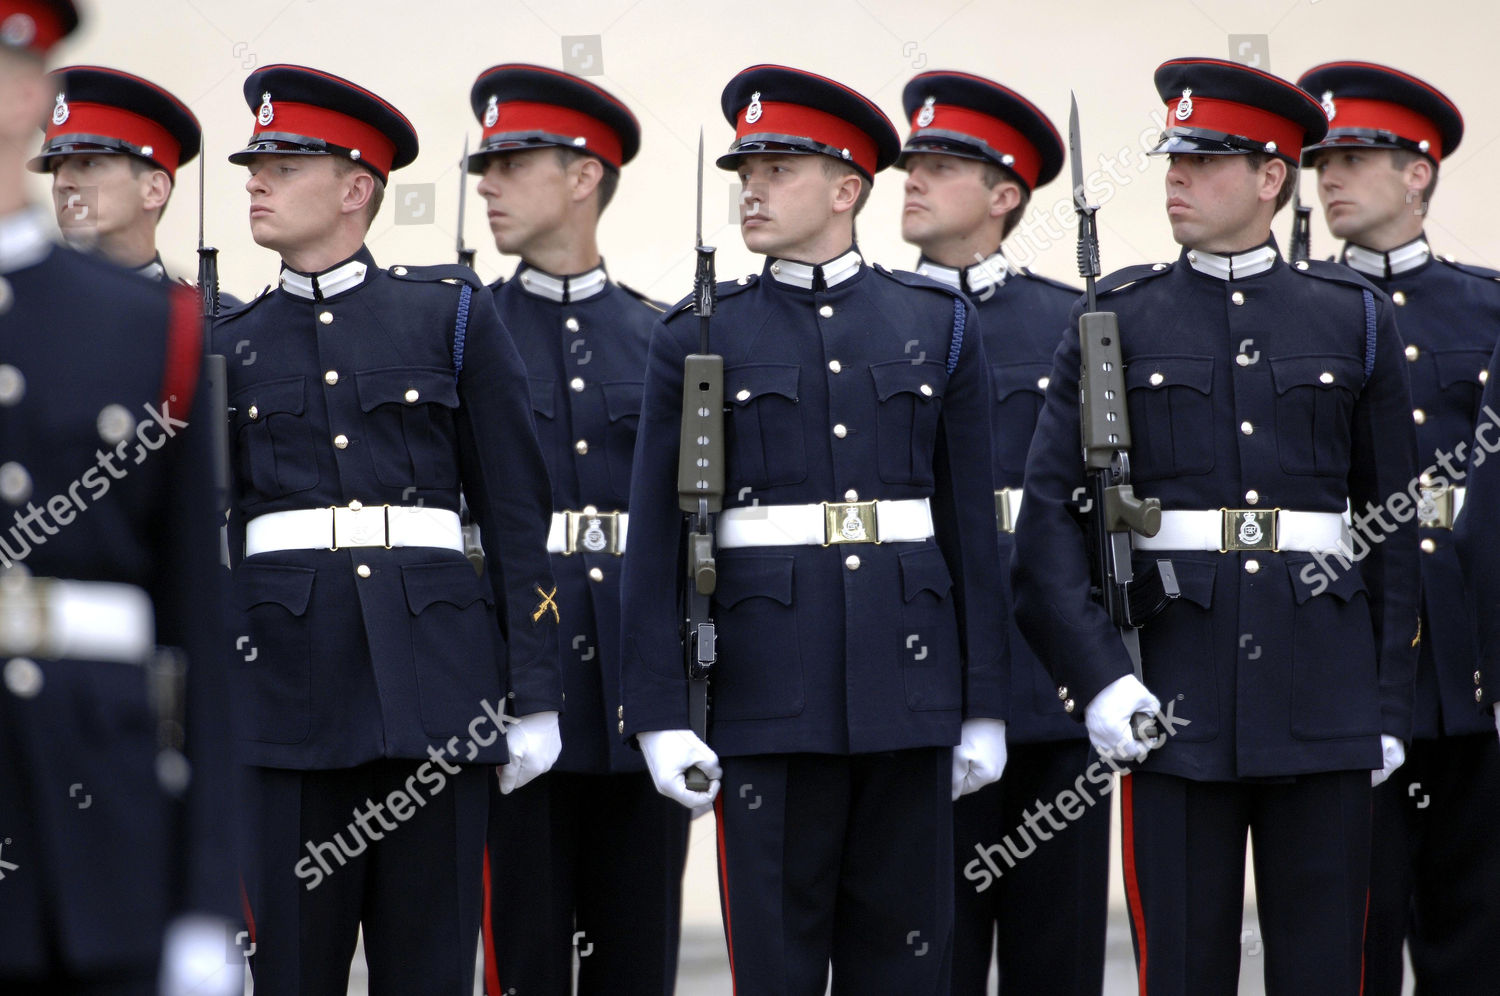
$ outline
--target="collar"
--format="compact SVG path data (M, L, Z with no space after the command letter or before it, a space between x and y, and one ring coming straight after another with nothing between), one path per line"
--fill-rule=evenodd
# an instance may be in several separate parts
M829 261L814 265L785 259L767 258L766 271L776 281L806 290L822 290L834 287L857 274L865 263L857 248L851 247L848 251Z
M1346 243L1340 260L1360 273L1382 279L1389 279L1395 276L1415 269L1427 263L1433 254L1424 233L1413 240L1388 252L1374 250L1352 243Z
M8 273L34 265L47 255L53 245L43 221L40 209L26 208L0 218L0 273Z
M1276 244L1272 241L1250 250L1232 255L1222 255L1201 250L1185 249L1182 256L1194 270L1217 279L1228 281L1243 279L1255 276L1270 270L1280 257Z
M134 272L138 275L150 280L160 282L166 280L167 274L159 252L151 261L139 267L135 268Z
M517 271L515 280L524 291L532 295L561 303L580 301L597 295L606 289L609 279L602 259L599 265L583 273L558 277L523 262Z
M978 294L1002 286L1011 275L1019 272L999 251L961 270L940 264L923 257L919 261L916 272L953 288L969 294Z
M349 260L316 274L305 274L283 264L279 280L280 288L293 296L309 300L323 300L348 291L362 284L370 271L376 270L373 259L367 248L361 246L360 250Z

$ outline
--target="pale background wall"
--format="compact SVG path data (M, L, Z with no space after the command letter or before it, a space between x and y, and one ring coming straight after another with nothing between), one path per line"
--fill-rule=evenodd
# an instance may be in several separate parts
M732 73L757 62L779 62L832 76L872 97L906 134L899 99L906 80L923 69L956 68L994 77L1028 95L1065 131L1069 87L1079 94L1088 171L1099 170L1104 269L1176 255L1162 216L1162 163L1139 154L1160 126L1151 73L1167 57L1238 53L1290 78L1318 62L1351 57L1393 63L1442 87L1466 113L1468 132L1457 154L1445 163L1429 231L1437 248L1471 262L1500 265L1490 175L1499 156L1500 112L1489 98L1497 81L1492 48L1500 12L1485 0L1440 0L1423 4L1370 0L1170 0L1017 4L992 0L786 0L734 5L706 0L268 0L82 0L89 22L57 55L58 62L100 63L138 73L173 90L197 112L206 130L209 241L220 248L223 287L245 296L273 280L277 262L248 238L243 170L223 160L250 134L251 114L240 97L242 80L256 65L296 61L346 76L391 100L415 123L423 152L413 165L396 173L369 243L382 264L451 262L456 228L458 159L465 133L478 140L466 95L477 72L497 62L526 61L584 72L631 105L643 125L643 152L625 171L619 195L602 222L602 248L615 276L661 299L676 300L690 288L695 143L702 125L710 161L733 136L718 109L719 92ZM1075 276L1065 180L1040 190L1013 244L1018 258L1059 279ZM910 267L914 253L898 237L902 173L882 173L861 219L861 245L870 259ZM719 274L730 276L760 268L729 224L735 185L709 162L705 238L720 245ZM164 256L175 273L195 273L197 175L195 164L184 172L160 232ZM487 280L514 268L493 249L471 178L465 233ZM1319 216L1314 223L1314 253L1333 248ZM1290 212L1282 212L1276 231L1285 244ZM1056 206L1065 225L1043 221ZM1114 178L1102 158L1115 157Z

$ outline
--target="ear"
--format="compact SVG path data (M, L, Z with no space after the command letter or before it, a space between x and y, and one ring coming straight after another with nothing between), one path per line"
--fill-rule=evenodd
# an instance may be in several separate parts
M592 156L581 156L571 165L572 181L570 194L573 201L582 201L591 197L602 179L604 167L601 161Z
M344 190L340 210L344 214L363 213L372 197L375 185L375 177L367 170L360 167L349 172L345 178Z
M866 182L862 176L855 172L851 171L838 179L833 185L832 191L833 195L832 210L835 215L853 211Z
M1434 167L1432 162L1424 156L1416 156L1403 168L1403 182L1408 192L1408 202L1420 199L1422 192L1429 186L1434 174Z
M165 171L157 169L143 174L140 179L143 196L143 206L145 210L149 211L163 208L167 202L174 184Z
M1002 218L1018 207L1021 201L1021 191L1019 185L1013 181L1003 180L990 189L990 201L988 214L990 218Z
M1260 201L1268 201L1274 203L1288 174L1288 166L1285 161L1277 157L1270 157L1262 169L1259 197Z

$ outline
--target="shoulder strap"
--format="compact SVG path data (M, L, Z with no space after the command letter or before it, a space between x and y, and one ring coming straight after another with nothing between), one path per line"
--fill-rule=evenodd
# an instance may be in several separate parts
M173 287L169 295L170 306L161 394L161 405L164 412L169 402L183 412L190 411L196 390L202 358L203 324L196 293L184 287Z
M460 289L459 302L456 316L453 339L452 352L455 381L457 383L463 367L464 346L470 306L473 292L471 286L465 282Z

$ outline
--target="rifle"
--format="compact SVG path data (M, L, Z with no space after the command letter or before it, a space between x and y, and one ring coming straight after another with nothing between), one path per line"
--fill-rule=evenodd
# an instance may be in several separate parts
M456 244L457 262L471 270L475 269L476 250L465 247L464 227L466 197L466 183L469 158L469 140L466 133L462 155L459 165L459 190ZM472 514L467 505L465 497L461 490L459 497L461 529L465 554L478 576L483 574L485 555L482 544L479 526L472 521Z
M688 515L685 600L686 638L684 642L691 728L700 739L707 742L709 680L716 662L716 629L710 613L711 598L716 588L716 566L714 554L714 515L721 510L725 486L723 403L723 357L709 352L710 322L716 305L715 248L703 245L703 135L700 128L697 175L697 222L695 246L694 311L699 323L699 351L684 358L682 410L678 473L679 508ZM707 792L710 780L698 766L687 770L685 780L688 791Z
M1079 317L1080 367L1079 395L1081 442L1084 456L1089 502L1086 513L1096 593L1120 633L1137 678L1143 678L1138 627L1180 593L1170 560L1158 560L1151 576L1135 579L1131 556L1131 531L1154 537L1161 525L1161 504L1158 498L1137 498L1130 482L1130 427L1127 411L1123 356L1116 313L1098 311L1095 280L1100 274L1096 213L1099 207L1085 202L1078 111L1075 96L1071 104L1069 130L1074 205L1079 221L1077 261L1086 285L1086 311ZM1131 717L1131 730L1136 739L1156 747L1163 740L1150 713L1138 712Z
M1297 177L1297 186L1294 190L1293 209L1294 220L1289 248L1289 257L1292 262L1303 261L1310 259L1310 221L1312 209L1302 203L1300 195L1300 170Z
M224 355L205 350L205 388L210 399L210 409L223 415L210 420L213 430L213 469L216 503L223 520L220 531L221 542L220 559L225 568L230 565L228 538L228 523L231 496L229 418L231 414L227 395L227 360ZM205 244L205 151L199 155L198 236L198 283L201 311L205 334L210 334L219 310L218 250Z

